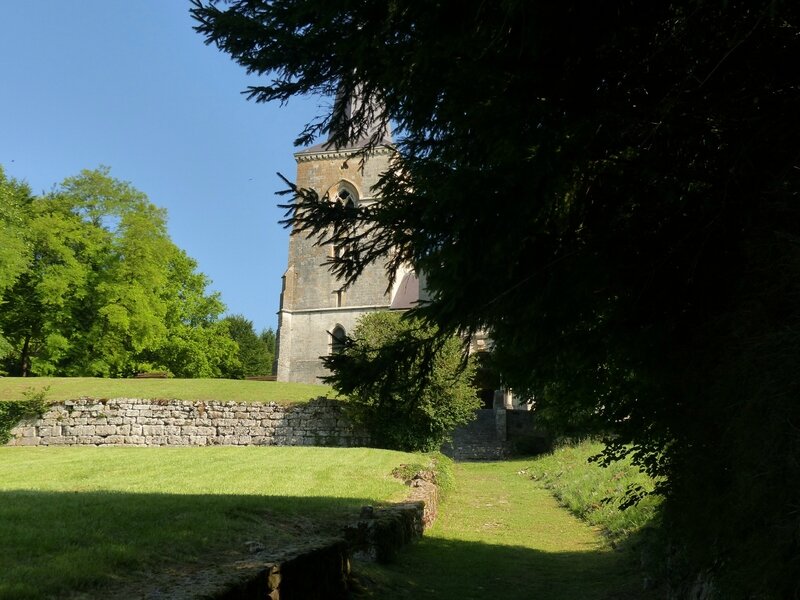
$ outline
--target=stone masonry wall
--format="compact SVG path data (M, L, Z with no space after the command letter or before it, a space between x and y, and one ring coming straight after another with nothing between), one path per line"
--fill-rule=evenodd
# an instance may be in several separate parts
M322 398L303 404L282 405L274 403L238 403L234 402L125 399L100 400L83 398L53 405L40 419L20 424L12 432L11 446L89 445L186 446L225 445L333 446L348 447L369 445L368 437L354 428L339 402Z

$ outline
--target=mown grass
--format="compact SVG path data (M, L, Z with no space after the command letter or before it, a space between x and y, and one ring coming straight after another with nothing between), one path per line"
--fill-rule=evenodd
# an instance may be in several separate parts
M274 402L282 403L302 402L321 396L333 396L330 386L309 384L260 381L213 379L117 379L78 377L70 378L50 377L23 378L19 377L0 377L0 401L24 400L24 393L30 389L39 390L47 388L46 399L50 401L59 401L75 399L83 396L95 398L116 398L171 399L201 401Z
M637 572L628 554L614 551L599 532L563 509L548 490L532 481L525 471L530 465L530 459L494 463L462 463L456 465L456 487L440 510L438 521L421 541L401 552L397 564L385 566L357 564L355 569L358 580L364 587L360 597L378 599L423 599L454 600L491 598L495 600L589 600L638 598L639 581Z
M268 552L338 533L343 521L364 505L400 500L407 491L401 482L390 475L393 468L402 463L419 461L419 456L381 450L292 447L142 448L19 448L0 448L0 597L17 599L63 597L75 594L91 598L116 598L115 588L142 591L145 582L173 580L239 559L256 543Z
M642 530L656 519L660 498L653 495L647 496L637 504L620 511L620 505L625 499L629 488L640 487L649 492L654 488L654 481L641 472L627 460L617 462L605 467L596 462L589 462L590 457L598 455L603 449L603 443L586 441L578 444L560 447L551 453L537 458L524 470L529 476L549 489L563 506L592 525L601 527L612 543L619 543Z

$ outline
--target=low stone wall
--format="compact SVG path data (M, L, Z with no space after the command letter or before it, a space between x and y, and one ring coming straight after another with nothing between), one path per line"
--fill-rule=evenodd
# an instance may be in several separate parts
M13 430L10 445L25 446L85 445L188 446L225 445L335 446L348 447L369 445L369 437L355 429L338 401L321 398L302 404L284 405L273 403L202 402L198 401L123 399L100 400L82 398L53 405L39 420L22 423Z

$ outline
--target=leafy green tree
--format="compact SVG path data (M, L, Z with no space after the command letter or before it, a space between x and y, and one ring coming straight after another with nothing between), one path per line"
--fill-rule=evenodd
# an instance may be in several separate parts
M204 377L209 378L232 377L241 370L237 346L230 336L226 325L219 317L226 310L218 293L206 294L209 279L197 270L197 262L175 246L170 254L167 266L168 283L162 291L162 297L167 306L165 321L167 332L166 337L160 345L146 350L137 356L142 361L139 370L166 370L178 377Z
M30 246L26 233L26 210L32 199L30 190L27 186L5 176L2 166L0 166L0 307L4 302L4 292L15 283L18 278L26 269L31 258ZM12 347L5 338L0 327L0 358L9 353Z
M213 325L224 308L217 295L205 296L206 277L195 272L196 264L170 241L166 228L166 214L131 185L111 178L107 167L66 179L54 193L32 199L25 204L26 236L32 252L25 269L5 292L5 302L0 307L0 326L11 346L4 363L8 372L19 375L65 375L126 376L155 364L186 376L219 376L229 362L235 362L234 346L223 329Z
M308 126L298 140L301 144L330 129L334 146L356 140L374 119L396 123L398 158L375 193L383 202L346 211L307 190L295 189L289 216L294 227L304 234L348 238L348 232L369 231L347 256L332 260L333 271L352 281L370 261L388 259L391 269L408 262L425 274L433 302L417 312L447 331L490 328L505 381L536 396L538 409L555 426L611 434L610 458L632 451L639 465L663 479L664 521L691 573L707 572L724 586L723 596L797 596L798 531L799 482L800 356L800 168L800 74L790 66L800 62L800 4L781 0L554 3L529 1L400 3L371 0L238 0L221 9L215 1L193 0L198 31L250 71L270 79L248 91L256 101L286 101L298 94L360 93L363 101L351 115L337 105Z
M230 337L238 344L238 353L241 369L236 375L240 377L264 375L270 374L272 369L272 356L262 338L257 335L254 329L253 322L240 315L231 315L223 318L223 323L227 325Z
M347 398L357 421L363 424L379 447L410 451L430 451L438 449L455 427L469 422L480 405L476 390L472 383L475 373L474 362L463 360L461 340L454 336L441 337L436 328L414 319L404 318L401 313L381 311L366 314L360 318L351 338L345 339L343 351L324 358L325 365L333 374L324 380Z

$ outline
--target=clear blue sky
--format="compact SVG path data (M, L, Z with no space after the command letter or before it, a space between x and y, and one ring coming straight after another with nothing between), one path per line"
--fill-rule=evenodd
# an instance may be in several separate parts
M306 98L283 106L250 102L239 92L260 80L246 75L244 70L193 31L187 0L0 0L0 162L9 176L26 181L36 194L47 191L66 177L106 164L115 178L127 181L168 212L170 234L174 242L198 262L200 270L212 279L211 289L221 292L229 314L240 313L253 321L257 329L276 327L281 277L286 267L288 233L276 223L282 216L275 193L284 186L275 172L295 178L294 138L328 101Z

